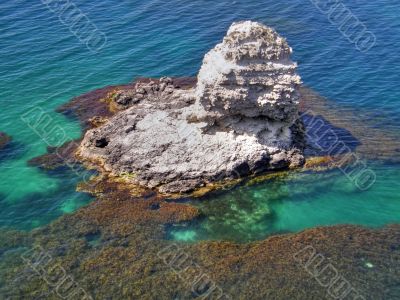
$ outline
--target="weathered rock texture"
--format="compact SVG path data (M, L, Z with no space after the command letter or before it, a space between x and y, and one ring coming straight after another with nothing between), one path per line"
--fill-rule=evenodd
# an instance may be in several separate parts
M291 49L286 41L273 30L258 23L249 22L236 23L232 25L222 43L218 45L205 56L198 78L198 84L196 90L197 97L200 107L205 109L209 116L211 111L215 117L223 118L232 115L251 118L264 117L270 120L279 121L286 123L292 123L297 117L297 106L299 97L298 88L301 82L299 76L295 73L297 65L290 60Z
M251 22L240 22L232 25L223 41L206 55L195 86L191 84L182 85L167 77L159 80L139 81L130 90L116 91L111 99L120 111L104 125L87 132L78 151L80 156L102 166L104 170L116 175L130 175L125 177L138 184L156 188L165 193L187 192L211 182L265 172L269 170L301 166L304 161L302 153L303 135L302 124L298 120L298 87L301 79L296 74L296 64L290 60L291 50L286 41L273 30L259 23Z

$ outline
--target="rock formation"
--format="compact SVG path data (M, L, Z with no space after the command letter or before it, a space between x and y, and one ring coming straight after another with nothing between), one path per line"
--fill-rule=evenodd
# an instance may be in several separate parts
M205 56L196 85L183 85L170 78L155 80L140 81L129 90L117 91L113 97L114 104L122 110L104 125L87 131L78 152L80 157L101 166L104 170L118 176L123 175L134 183L154 188L164 193L189 192L203 185L217 181L260 173L270 170L301 166L304 161L302 153L303 132L301 123L298 119L298 89L301 79L296 73L296 64L290 60L291 49L285 40L272 29L258 23L248 21L233 24L224 40Z
M233 23L223 42L219 44L206 55L199 73L196 91L199 106L205 109L208 115L212 114L217 118L240 116L251 118L266 117L271 120L292 123L297 117L298 88L301 82L299 76L295 73L297 65L290 60L291 49L285 40L273 30L258 23L251 22Z

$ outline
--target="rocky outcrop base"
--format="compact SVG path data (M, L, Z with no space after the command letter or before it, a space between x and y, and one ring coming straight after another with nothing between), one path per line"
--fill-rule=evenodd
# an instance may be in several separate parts
M298 112L300 78L296 73L296 64L290 60L291 49L285 40L272 29L259 23L247 21L233 24L222 42L206 55L197 79L185 85L174 79L166 77L155 80L142 80L127 88L113 91L106 102L116 114L106 122L87 132L78 150L79 157L96 165L102 170L114 176L129 175L129 181L151 188L156 188L162 193L187 193L211 183L264 173L268 171L299 167L303 165L304 131Z

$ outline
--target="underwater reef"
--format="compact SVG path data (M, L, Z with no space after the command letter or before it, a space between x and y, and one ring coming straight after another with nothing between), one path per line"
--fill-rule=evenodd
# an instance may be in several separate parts
M280 86L282 93L275 94L261 80L249 85L255 77L248 69L249 61L255 60L260 72L267 72L254 56L262 54L272 59L288 59L290 51L285 41L267 28L240 23L231 28L226 39L206 56L204 68L215 68L217 87L214 91L206 78L140 78L129 84L105 87L76 97L56 110L78 120L84 129L82 138L48 150L46 154L31 160L30 164L48 170L82 164L87 169L97 169L99 173L78 185L77 190L92 194L96 198L90 204L43 227L29 232L6 230L0 231L0 294L8 299L183 299L400 299L400 225L394 225L373 229L347 225L314 228L295 233L282 233L249 241L208 240L192 242L178 242L170 239L168 229L177 224L187 224L201 220L206 212L182 199L188 195L199 197L214 190L223 191L239 185L252 185L303 172L324 172L341 166L343 154L326 150L332 141L327 134L317 141L310 138L322 128L346 143L349 149L361 157L380 159L394 159L400 148L399 139L394 135L367 127L362 121L347 122L358 118L342 116L353 112L331 107L328 101L310 89L299 85L293 62L285 60L285 81L272 83ZM160 119L159 112L164 110L170 123L156 125L163 127L176 126L178 121L195 128L200 135L213 134L223 128L224 135L235 129L239 136L248 130L248 126L269 121L267 127L260 127L253 145L261 145L260 139L275 137L277 152L269 152L271 145L264 145L268 151L265 169L259 169L260 157L246 156L247 164L231 165L231 174L212 172L200 179L214 184L199 184L195 175L183 180L169 171L152 173L138 181L126 167L134 162L127 160L124 165L110 158L123 154L122 141L147 124ZM139 156L144 171L146 162L155 163L155 157L173 148L169 145L161 148L143 127L140 134L151 139L135 144L132 151L148 151L147 143L154 142L155 152L147 157ZM281 46L271 49L261 42L259 52L254 52L252 34L259 31ZM219 72L215 61L221 54L238 63L230 70L235 74L234 78L223 72ZM261 94L268 104L261 109L247 103L235 103L237 93L253 103ZM170 152L169 162L179 164L192 157ZM160 181L151 182L155 175L164 180L166 173L170 182L160 191ZM271 102L275 96L284 101L284 106L275 109ZM114 149L106 149L117 136L120 145ZM283 130L265 132L271 124ZM147 122L138 124L148 113L152 118ZM292 163L296 170L285 171ZM242 42L243 33L250 46ZM383 141L371 145L368 140ZM239 111L245 111L245 115L237 116ZM186 97L189 93L200 96ZM242 63L244 68L235 69ZM169 197L159 191L170 193ZM284 80L278 75L275 80ZM183 142L178 138L174 143Z
M198 218L200 213L195 207L181 203L169 202L153 193L147 193L140 197L132 195L129 187L105 180L99 181L95 188L96 200L73 214L64 216L47 226L27 233L14 231L3 233L0 243L1 263L0 292L7 299L57 299L59 294L72 299L290 299L324 299L331 294L344 299L396 299L400 294L398 289L400 260L400 227L395 225L376 230L353 226L337 226L310 229L299 233L279 235L255 242L238 244L226 241L205 241L193 243L179 243L166 239L166 224L185 222ZM62 279L68 276L74 279L74 285L67 284Z

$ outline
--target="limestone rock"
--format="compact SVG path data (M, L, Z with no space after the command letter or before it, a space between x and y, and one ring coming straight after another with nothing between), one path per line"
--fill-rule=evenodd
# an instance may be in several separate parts
M173 80L168 77L162 77L157 83L155 80L151 80L148 82L140 82L135 85L134 89L118 91L114 96L113 99L119 105L127 107L140 102L147 99L156 99L168 95L172 94L175 88L173 84Z
M238 115L246 117L266 117L271 120L281 121L292 123L297 117L297 106L299 98L298 88L301 82L300 78L296 73L297 65L290 60L291 49L285 40L277 34L274 30L256 22L247 21L232 24L225 39L205 56L198 78L198 84L196 90L198 105L206 110L208 116L211 112L217 118L222 118L226 116Z
M297 110L299 77L295 72L296 66L290 59L291 50L284 39L271 29L255 22L240 22L232 25L223 41L206 55L195 86L177 84L175 79L165 78L140 81L131 89L116 94L113 100L124 108L105 124L86 133L78 152L81 157L100 165L106 171L115 175L130 174L129 178L135 183L159 190L165 193L186 193L208 183L261 173L265 171L300 166L304 161L302 154L303 133Z

